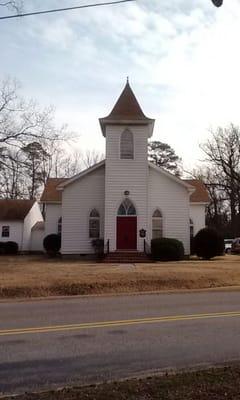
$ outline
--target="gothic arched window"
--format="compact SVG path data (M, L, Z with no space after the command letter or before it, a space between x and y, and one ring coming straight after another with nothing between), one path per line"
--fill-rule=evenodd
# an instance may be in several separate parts
M95 209L94 209L90 212L89 219L89 237L92 238L99 238L100 234L100 216L99 212Z
M161 210L156 209L152 215L152 239L158 238L162 238L163 236L163 221L162 223L163 218L162 217L162 213L159 211Z
M123 159L133 159L134 157L134 148L133 135L131 131L127 129L123 131L121 135L120 152L120 158Z
M135 215L136 215L136 210L132 202L127 198L121 204L118 210L118 216Z

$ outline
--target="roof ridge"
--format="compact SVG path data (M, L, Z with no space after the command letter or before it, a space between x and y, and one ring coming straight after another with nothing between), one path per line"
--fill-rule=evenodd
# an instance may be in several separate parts
M150 120L143 112L141 107L130 85L128 79L126 84L109 115L102 119L106 121L109 120L122 120L120 119L129 120Z

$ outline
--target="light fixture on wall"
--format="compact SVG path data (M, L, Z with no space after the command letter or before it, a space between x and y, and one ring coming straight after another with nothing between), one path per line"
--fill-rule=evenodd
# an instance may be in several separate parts
M223 0L212 0L212 3L217 7L218 7L222 6L223 2Z
M141 238L145 238L146 236L146 230L144 229L140 229L139 231L139 235Z

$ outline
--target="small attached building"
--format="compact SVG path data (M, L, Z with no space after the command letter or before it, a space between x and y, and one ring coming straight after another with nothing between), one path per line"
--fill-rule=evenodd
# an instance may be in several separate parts
M43 222L43 218L38 202L35 200L20 200L4 199L0 199L0 241L4 242L9 241L13 241L17 243L19 247L19 251L23 251L38 250L36 249L32 249L31 237L32 233L32 229L35 224L39 222Z

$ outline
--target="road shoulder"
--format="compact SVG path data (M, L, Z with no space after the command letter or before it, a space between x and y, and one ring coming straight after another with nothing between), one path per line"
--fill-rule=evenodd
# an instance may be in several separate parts
M240 399L240 364L237 363L229 366L224 366L195 371L187 371L175 373L170 371L157 375L149 376L136 379L130 379L122 381L105 383L82 387L70 387L38 393L28 393L17 396L9 396L1 397L2 400L7 400L11 399L18 400L61 400L59 399L69 400L141 400L145 399L150 400L162 399L167 400L207 400L227 400L235 400Z

